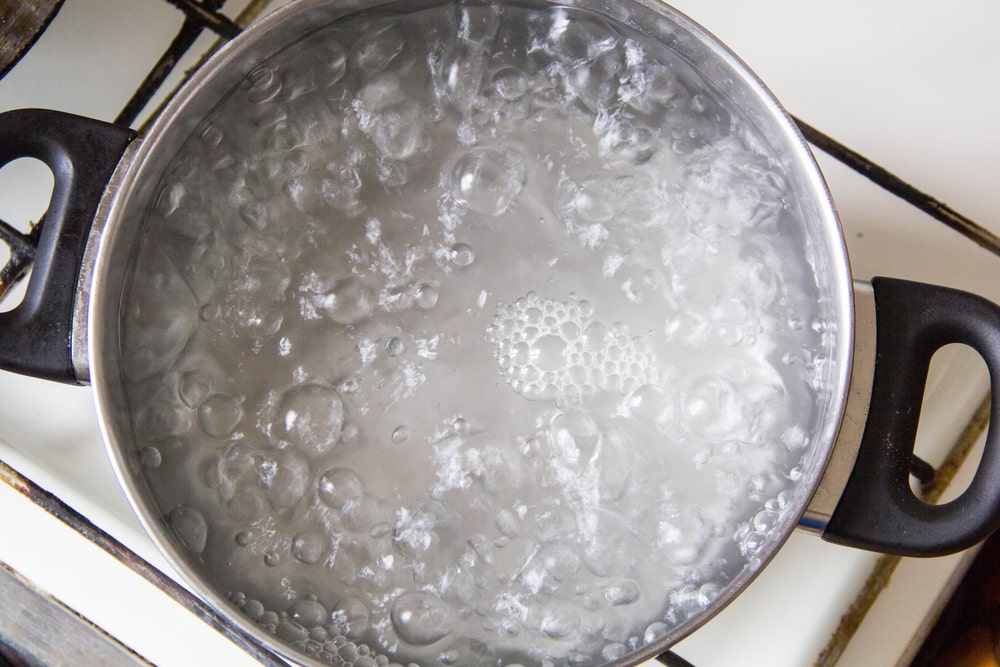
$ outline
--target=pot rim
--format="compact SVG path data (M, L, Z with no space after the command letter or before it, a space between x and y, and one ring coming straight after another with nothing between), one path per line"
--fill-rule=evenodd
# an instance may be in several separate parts
M243 79L255 65L283 48L299 37L330 22L366 9L399 3L395 0L295 0L258 19L201 66L155 120L147 134L136 141L131 159L123 160L100 207L106 216L95 225L97 244L89 292L87 349L100 429L116 476L146 534L191 588L264 646L304 664L322 667L326 664L298 652L239 612L194 564L171 536L169 527L144 486L137 458L127 450L132 440L119 425L128 405L120 385L117 314L128 263L121 245L130 244L136 232L126 211L131 200L149 194L158 180L145 175L172 156L171 138L195 130L217 98L205 101L200 92L209 85L226 91ZM623 21L645 34L640 18L651 13L667 19L696 40L712 59L709 64L739 78L732 84L752 95L752 102L763 107L781 145L802 177L803 195L811 200L822 236L818 259L824 262L823 273L837 319L835 332L836 367L830 378L831 389L808 469L796 485L795 498L770 544L733 579L707 610L678 625L654 643L639 648L607 665L634 665L656 656L709 621L745 590L788 539L818 487L837 438L846 405L853 355L854 308L852 282L846 244L831 194L812 153L794 121L756 74L720 40L678 10L655 0L630 0L631 5L641 9L639 21ZM589 9L622 20L620 14L635 11L625 3L611 3L600 0L544 0L548 4ZM418 0L405 5L407 9L442 4L443 0Z

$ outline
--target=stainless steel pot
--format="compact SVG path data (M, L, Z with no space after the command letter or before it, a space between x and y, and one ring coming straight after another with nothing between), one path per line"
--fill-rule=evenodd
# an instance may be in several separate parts
M961 498L945 506L929 507L913 495L907 479L926 369L935 350L954 341L969 344L983 355L994 381L1000 360L1000 309L972 295L888 279L875 279L871 285L853 285L839 224L822 178L803 139L775 99L733 54L688 19L652 0L614 3L583 0L565 5L606 16L669 46L688 64L712 82L722 96L750 117L763 137L782 151L775 155L812 227L808 233L816 272L825 276L827 300L822 306L831 342L826 376L832 384L810 437L819 444L806 460L773 539L719 593L710 606L622 656L608 658L609 664L634 664L658 654L708 620L748 585L799 522L831 541L884 552L911 555L937 555L965 548L984 538L1000 524L1000 462L996 429L991 428L986 452L973 483ZM11 112L0 117L1 158L37 157L53 168L56 184L25 304L0 318L4 331L0 352L5 368L52 379L94 385L101 424L114 467L144 526L170 560L204 597L264 643L308 664L313 661L239 612L176 535L164 510L151 495L141 462L142 434L137 434L123 380L121 309L146 211L155 197L165 168L219 100L282 48L320 27L364 11L414 11L438 2L346 2L299 0L254 24L196 73L144 137L97 122L44 111Z

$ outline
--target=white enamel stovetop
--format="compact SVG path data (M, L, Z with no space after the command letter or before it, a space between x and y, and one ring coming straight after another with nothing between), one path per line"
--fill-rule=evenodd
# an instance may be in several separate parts
M920 0L843 0L835 4L773 0L739 3L724 0L679 0L674 4L723 40L755 70L791 112L1000 234L1000 182L997 178L1000 54L993 45L1000 7L994 0L943 3ZM253 664L247 656L122 566L53 520L7 486L0 483L0 559L153 663L162 666ZM677 647L677 652L699 667L730 665L781 667L813 664L872 568L877 557L830 545L806 534L795 534L752 587L714 620ZM68 0L34 51L0 85L0 111L25 106L52 107L111 121L180 26L180 14L163 0ZM159 567L167 569L133 517L114 480L99 437L90 389L60 386L0 373L0 458L49 489ZM827 158L819 158L839 208L856 278L879 274L936 282L977 292L1000 302L1000 260ZM838 663L855 667L904 664L910 645L962 557L923 561L904 560ZM949 350L935 366L921 430L921 451L931 462L939 461L980 401L988 383L974 355ZM36 165L18 163L0 172L0 218L22 225L40 216L48 182Z

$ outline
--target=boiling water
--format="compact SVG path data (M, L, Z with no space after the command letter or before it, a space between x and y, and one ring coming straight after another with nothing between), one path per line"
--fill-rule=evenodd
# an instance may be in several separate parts
M761 137L699 75L665 47L583 12L557 8L448 5L403 15L361 15L320 30L263 63L218 106L178 153L147 216L123 317L124 364L140 457L162 512L199 567L252 619L299 650L332 664L595 665L650 643L706 609L776 535L811 443L831 343L813 270L808 261L795 194Z

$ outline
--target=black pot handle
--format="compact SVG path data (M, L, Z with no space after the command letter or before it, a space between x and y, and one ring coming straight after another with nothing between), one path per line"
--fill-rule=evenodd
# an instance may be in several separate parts
M130 129L57 111L25 109L0 114L0 167L18 158L29 157L38 159L50 168L54 177L54 187L50 203L44 216L31 275L23 301L14 310L0 314L0 368L32 376L71 383L78 382L73 369L71 340L73 313L79 272L90 229L104 190L127 145L137 135Z
M871 405L855 466L842 496L823 534L824 539L844 545L905 556L937 556L960 551L985 539L1000 526L1000 307L978 296L951 289L894 279L878 278L872 279L876 308L876 358ZM958 498L943 505L929 505L912 492L908 476L930 358L939 348L952 343L963 343L978 351L986 362L991 382L991 421L982 460L968 489Z

